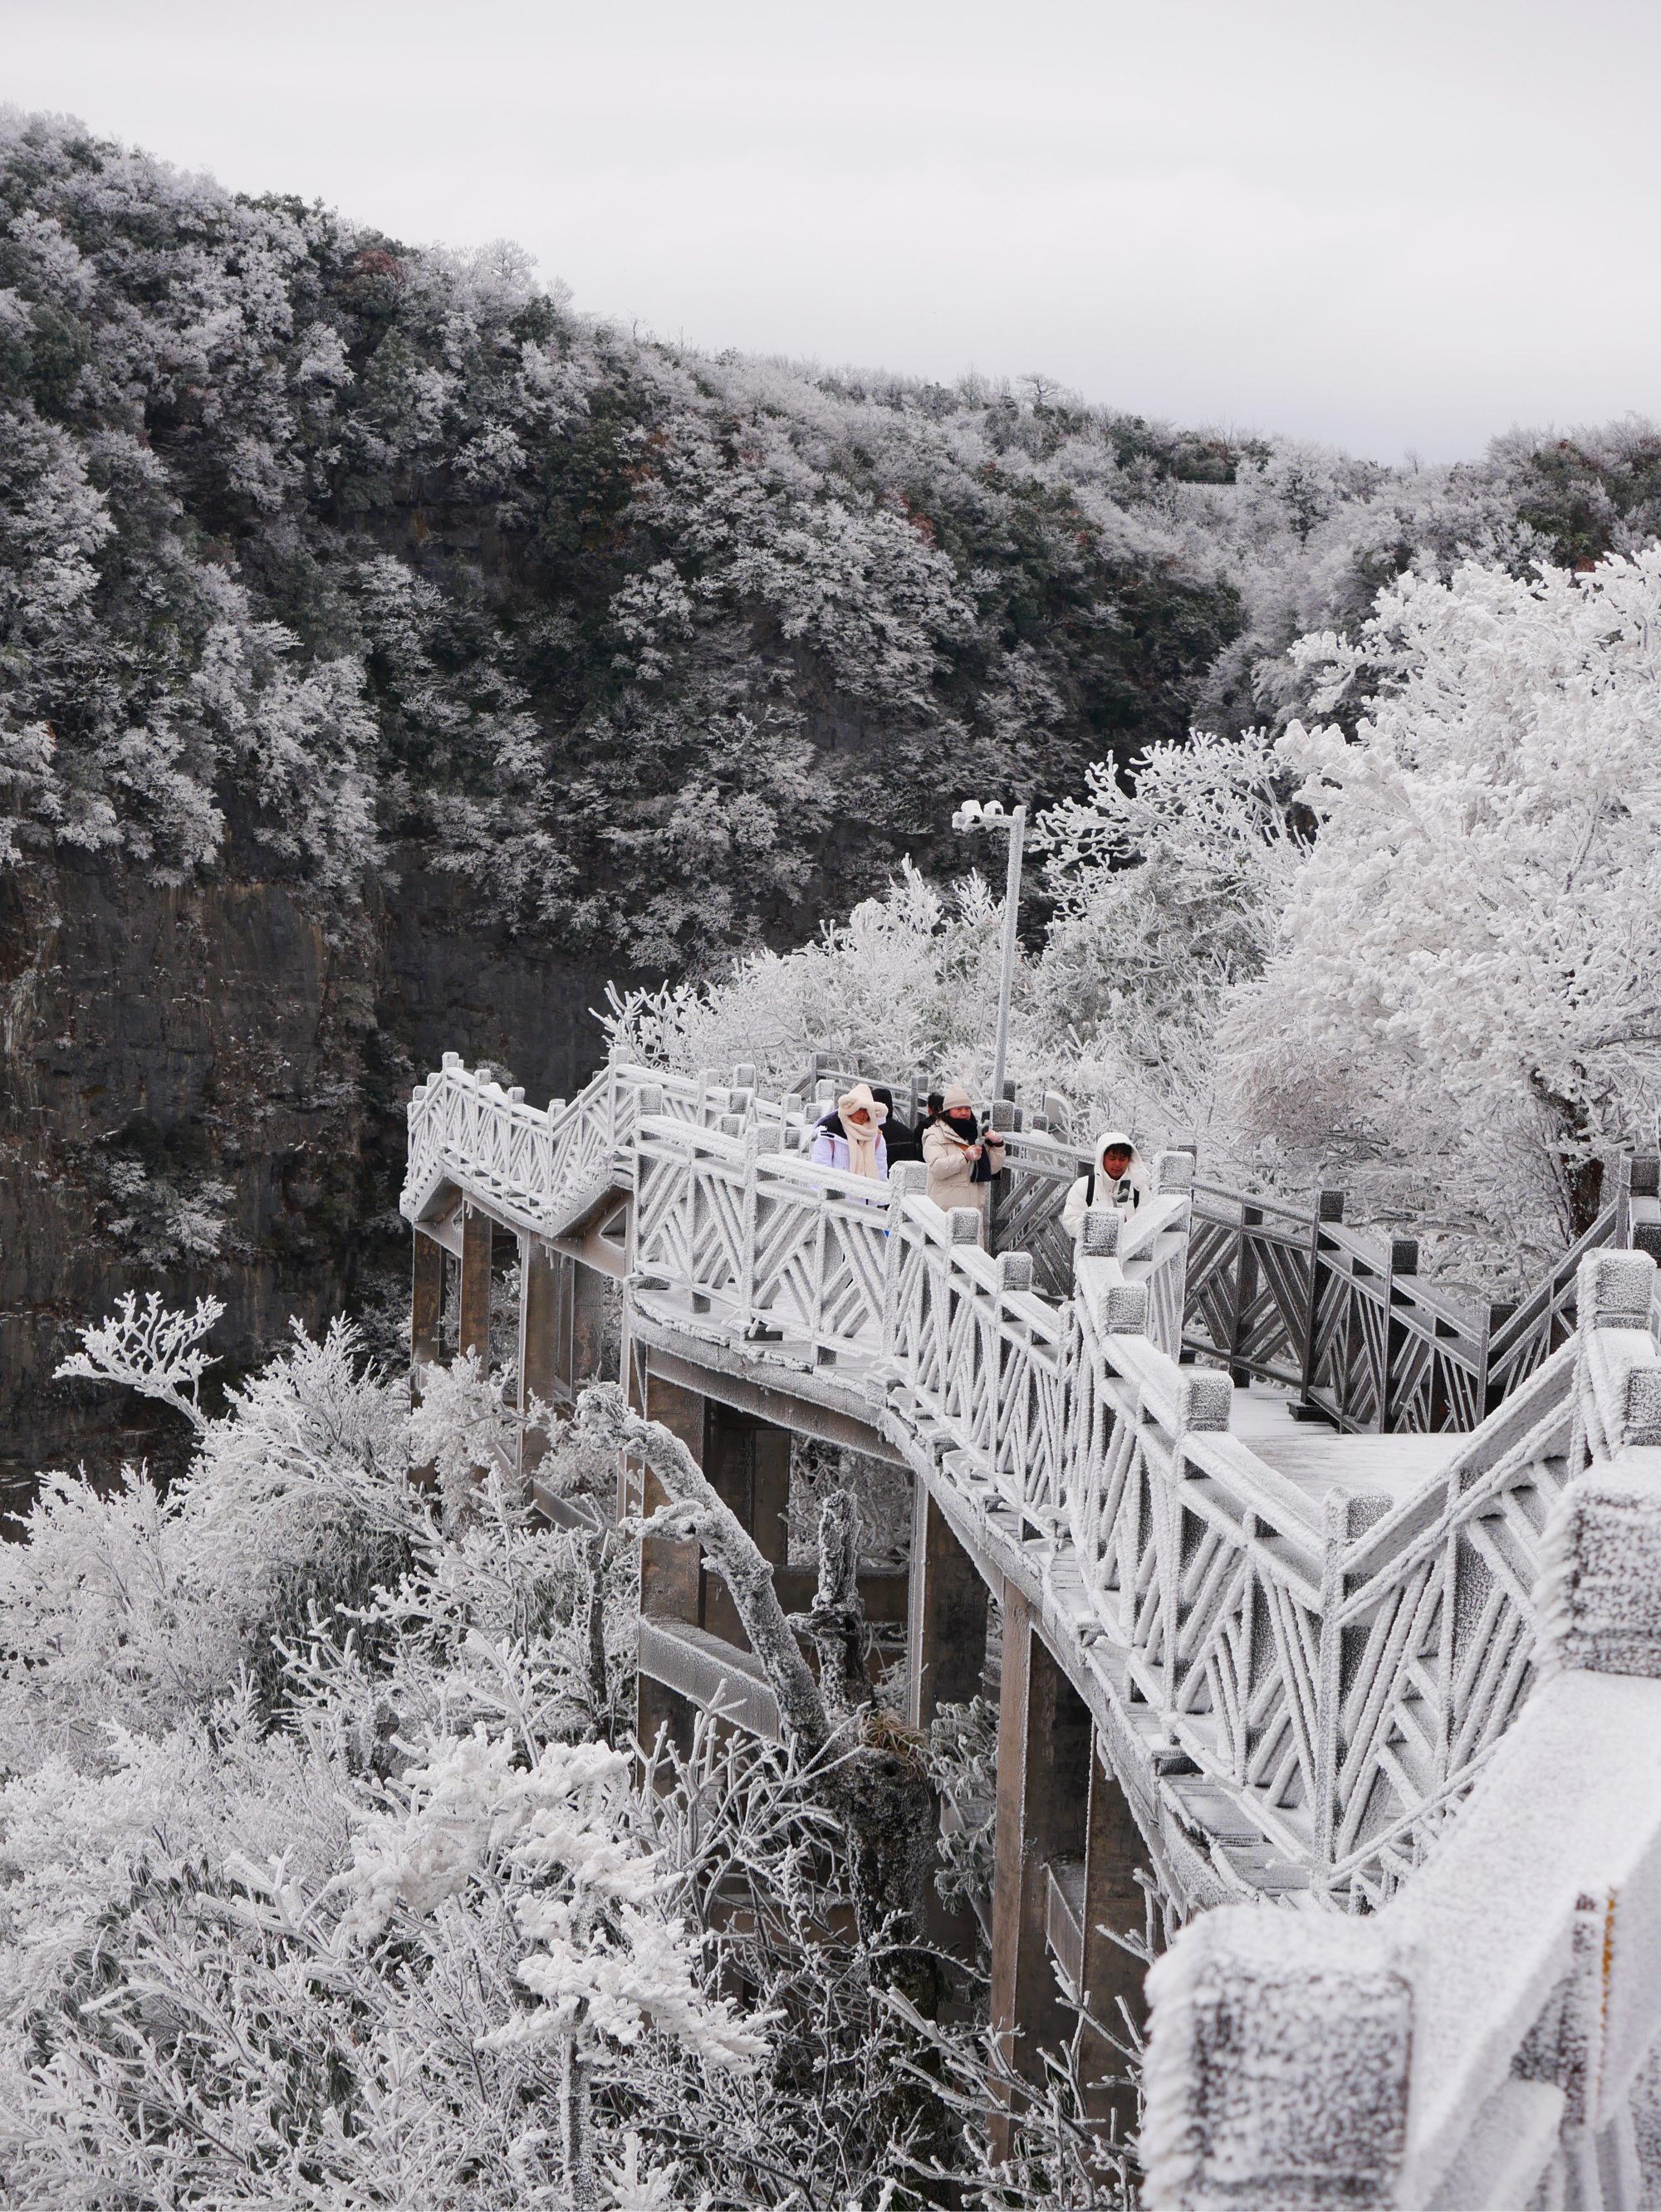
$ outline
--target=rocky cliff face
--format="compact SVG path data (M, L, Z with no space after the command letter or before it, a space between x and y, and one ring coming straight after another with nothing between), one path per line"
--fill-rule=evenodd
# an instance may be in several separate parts
M174 1420L89 1387L51 1380L78 1322L105 1314L123 1289L154 1287L174 1302L210 1293L227 1309L215 1338L228 1376L275 1347L295 1316L314 1330L343 1309L362 1315L374 1340L390 1350L401 1324L406 1236L396 1216L409 1086L448 1048L509 1067L535 1100L578 1088L600 1057L600 1036L588 1015L605 979L496 930L465 884L407 866L372 905L344 910L308 902L299 887L252 879L158 890L129 871L71 859L0 879L1 1098L0 1108L0 1480L9 1505L27 1493L36 1469L85 1460L93 1469L143 1455L166 1471L182 1450Z

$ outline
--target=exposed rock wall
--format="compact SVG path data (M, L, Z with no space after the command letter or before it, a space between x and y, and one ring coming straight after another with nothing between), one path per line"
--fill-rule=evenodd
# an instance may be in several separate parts
M389 1349L400 1321L407 1238L395 1215L409 1086L447 1048L508 1066L536 1101L578 1088L600 1058L600 1035L589 1016L605 979L492 929L465 882L425 872L405 854L392 890L357 910L319 907L302 890L267 880L225 881L168 890L92 859L0 877L0 1482L8 1504L26 1492L36 1469L83 1459L96 1470L141 1455L166 1469L184 1442L141 1404L51 1379L78 1322L105 1313L120 1291L155 1287L175 1301L211 1292L227 1308L216 1340L230 1376L281 1341L294 1315L315 1330L340 1310L362 1312Z

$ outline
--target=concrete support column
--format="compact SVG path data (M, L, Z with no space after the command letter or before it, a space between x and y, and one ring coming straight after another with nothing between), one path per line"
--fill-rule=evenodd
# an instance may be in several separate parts
M569 1361L568 1377L574 1397L586 1383L600 1379L603 1369L607 1276L599 1269L573 1261L568 1263L569 1273Z
M482 1370L489 1370L489 1317L493 1224L489 1217L470 1206L464 1210L460 1294L459 1352L464 1356L470 1349L477 1354Z
M521 1414L527 1413L532 1394L551 1406L557 1406L566 1395L569 1331L564 1278L570 1263L537 1239L521 1237L519 1358L519 1403ZM532 1475L549 1449L551 1439L545 1429L525 1430L520 1443L522 1475Z
M1086 1844L1083 1927L1083 1987L1089 2013L1123 2043L1128 2040L1118 2002L1122 1998L1139 2032L1147 2018L1141 1961L1100 1932L1104 1927L1117 1933L1141 1934L1147 1920L1143 1890L1135 1875L1145 1856L1145 1845L1123 1790L1106 1765L1098 1743L1091 1758ZM1117 2136L1123 2142L1135 2132L1138 2117L1134 2085L1112 2089L1099 2086L1104 2078L1125 2074L1128 2062L1105 2037L1086 2029L1080 2057L1087 2116L1105 2129L1110 2112L1117 2116Z
M911 1727L925 1730L940 1704L968 1702L979 1690L985 1659L988 1608L987 1587L922 1478L914 1475L914 1504L908 1597L908 1721Z
M642 1544L640 1612L642 1617L677 1620L696 1625L699 1618L701 1571L700 1550L697 1542L652 1537ZM670 1429L684 1443L702 1468L707 1463L708 1401L700 1395L653 1375L648 1369L645 1378L646 1414ZM650 1747L660 1727L666 1727L672 1740L684 1747L689 1739L692 1710L684 1698L642 1674L638 1676L636 1731L642 1743ZM644 1474L643 1513L648 1516L668 1501L658 1479L648 1468Z
M425 1365L443 1364L441 1326L446 1253L443 1247L418 1228L413 1232L411 1285L411 1378L412 1399L419 1394L421 1369Z
M712 1485L771 1565L779 1569L788 1565L790 1431L712 1400L709 1404L705 1471ZM707 1630L745 1650L751 1648L735 1607L721 1578L704 1571L700 1573L700 1622Z
M410 1388L412 1407L418 1401L423 1388L423 1370L446 1362L442 1339L442 1318L447 1255L444 1247L417 1228L413 1233ZM435 1470L432 1462L410 1468L411 1480L417 1488L430 1489L435 1483Z
M646 1349L635 1337L630 1325L629 1309L625 1302L621 1351L621 1378L629 1409L644 1416L647 1404ZM625 1454L618 1458L616 1516L621 1521L639 1509L641 1478L639 1467Z
M1041 2080L1038 2051L1062 2047L1071 2033L1075 2017L1063 2008L1046 1947L1048 1869L1052 1859L1083 1857L1092 1727L1088 1709L1032 1629L1030 1607L1014 1587L1006 1583L1002 1604L1003 1644L999 1736L990 2004L991 2020L1013 2063L1025 2074ZM992 2154L1001 2156L1007 2150L1012 2120L1007 2108L992 2114Z

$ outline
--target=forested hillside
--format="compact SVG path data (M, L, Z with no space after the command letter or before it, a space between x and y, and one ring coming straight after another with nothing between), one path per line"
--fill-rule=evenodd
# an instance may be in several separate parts
M1644 425L1567 440L1512 433L1471 466L1389 469L1296 443L1182 432L1081 403L1039 378L942 386L678 349L581 314L508 245L460 254L387 239L295 198L247 201L54 119L0 121L0 977L5 989L0 1387L20 1418L4 1454L21 1472L76 1441L77 1414L45 1385L67 1327L136 1274L217 1290L234 1351L252 1357L296 1306L314 1319L363 1290L367 1259L399 1253L388 1214L411 1075L443 1045L507 1061L535 1094L575 1085L595 1051L587 1012L607 978L708 973L746 945L789 945L881 884L907 854L937 877L958 865L945 822L963 791L1050 803L1082 790L1086 766L1188 732L1281 721L1300 703L1293 638L1359 622L1380 584L1409 568L1445 574L1461 550L1520 571L1542 554L1575 563L1638 544L1661 520L1661 445Z

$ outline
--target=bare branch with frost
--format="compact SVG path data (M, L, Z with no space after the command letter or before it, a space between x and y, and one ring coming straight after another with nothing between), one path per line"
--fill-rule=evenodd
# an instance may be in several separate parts
M141 1312L134 1292L119 1297L114 1316L81 1330L82 1350L66 1358L54 1370L54 1379L86 1379L118 1384L170 1406L183 1415L199 1433L206 1433L210 1421L199 1405L200 1377L215 1361L202 1342L223 1315L223 1304L213 1297L198 1298L192 1314L166 1308L157 1292L147 1293Z
M578 1401L575 1419L586 1434L643 1461L668 1494L672 1504L649 1521L624 1524L630 1536L660 1533L696 1536L720 1570L756 1655L765 1668L785 1725L811 1753L828 1745L832 1731L830 1715L776 1595L771 1566L699 1468L689 1449L665 1426L634 1413L617 1384L589 1385Z

